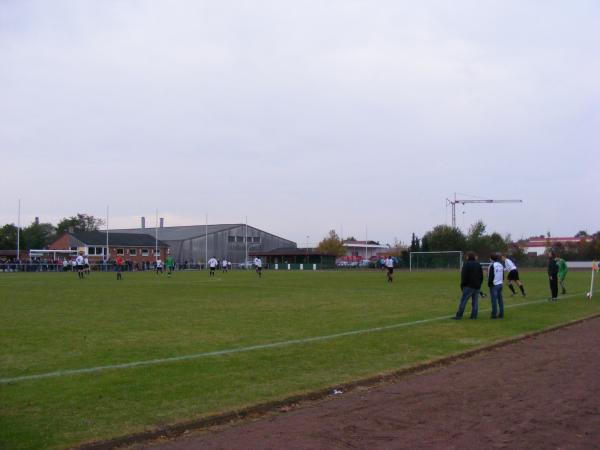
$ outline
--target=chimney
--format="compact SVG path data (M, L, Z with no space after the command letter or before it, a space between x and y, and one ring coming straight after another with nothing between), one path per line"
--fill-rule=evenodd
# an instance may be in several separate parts
M160 219L160 223L159 227L162 228L164 228L164 218L161 217Z
M144 229L145 229L145 218L143 215L141 218L141 228Z
M35 225L39 225L39 217L36 216L35 219Z

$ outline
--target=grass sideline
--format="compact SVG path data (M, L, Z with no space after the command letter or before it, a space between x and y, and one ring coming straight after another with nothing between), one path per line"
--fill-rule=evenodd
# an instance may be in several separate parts
M4 379L50 372L118 364L338 334L451 315L455 312L458 296L458 272L398 273L394 285L388 285L382 272L267 272L259 281L253 272L232 272L209 279L205 272L178 273L170 279L149 273L126 274L123 282L116 283L113 274L94 274L81 282L72 274L4 274L0 275L0 378ZM0 448L62 448L88 441L144 431L250 405L267 402L423 362L535 331L600 312L599 301L573 298L561 302L522 304L548 296L547 277L541 272L523 272L528 298L506 298L509 307L505 321L490 321L483 311L478 321L435 320L410 327L391 328L292 345L142 366L0 384ZM571 292L584 292L589 286L589 272L571 272L568 281ZM483 301L481 307L487 309L490 301Z

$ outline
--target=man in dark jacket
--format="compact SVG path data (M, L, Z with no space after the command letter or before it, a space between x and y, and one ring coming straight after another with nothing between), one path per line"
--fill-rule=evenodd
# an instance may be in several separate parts
M462 294L457 312L454 319L458 320L462 318L469 297L471 297L472 307L470 319L476 319L478 312L478 300L479 294L483 280L483 271L473 252L469 252L467 255L467 260L462 267L461 276L461 286Z
M558 265L556 261L556 254L552 251L549 256L548 269L547 268L551 293L551 301L558 301L558 275L559 269Z

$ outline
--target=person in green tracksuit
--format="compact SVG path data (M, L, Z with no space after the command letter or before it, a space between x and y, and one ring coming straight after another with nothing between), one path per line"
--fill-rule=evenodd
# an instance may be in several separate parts
M566 262L563 258L559 257L557 258L558 270L558 278L562 291L562 295L566 294L566 290L564 282L568 271L568 267Z
M167 272L169 278L174 268L174 261L172 257L168 255L165 261L165 264L167 268Z

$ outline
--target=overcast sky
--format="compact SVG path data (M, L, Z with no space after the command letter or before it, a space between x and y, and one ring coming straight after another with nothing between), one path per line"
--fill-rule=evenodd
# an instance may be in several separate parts
M1 156L0 223L16 222L18 197L22 199L22 224L29 224L35 216L50 223L79 212L102 216L110 204L111 226L136 227L144 214L152 226L156 208L169 226L204 223L206 212L210 223L237 223L247 217L250 224L296 241L316 243L332 228L362 240L365 236L388 243L410 241L411 231L420 234L451 219L444 200L455 192L493 199L523 198L524 204L468 205L457 209L458 225L464 229L480 218L492 229L517 238L549 232L556 236L600 230L600 44L600 3L596 0L469 0L425 1L379 0L167 1L0 0L0 148Z

